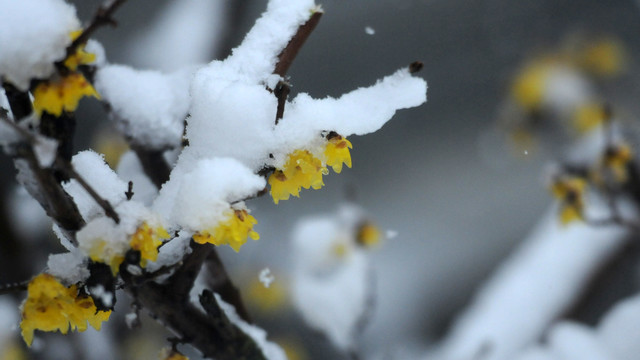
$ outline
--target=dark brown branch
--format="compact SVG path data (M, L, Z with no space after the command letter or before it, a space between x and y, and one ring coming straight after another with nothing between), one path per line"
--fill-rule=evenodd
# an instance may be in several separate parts
M290 92L290 86L287 82L283 81L279 81L276 86L274 90L274 94L278 101L275 122L276 126L278 124L279 120L283 118L286 101L288 96Z
M234 306L239 316L247 323L252 323L251 318L242 300L241 293L233 283L227 273L226 270L215 249L207 255L206 264L209 275L207 278L207 284L209 288L219 295L226 302Z
M119 224L120 219L117 213L113 208L110 203L99 195L93 188L90 184L89 185L80 174L76 172L71 163L64 160L57 158L55 164L56 168L60 170L65 173L68 177L76 180L82 187L102 208L107 216L111 218L116 224Z
M284 77L295 58L307 39L318 24L323 14L321 11L315 11L307 21L299 27L296 33L278 56L278 61L273 72L273 73Z
M29 281L23 281L23 282L8 284L4 284L0 285L0 295L4 295L19 292L26 291L28 287Z
M15 121L18 123L27 118L32 112L32 106L31 101L27 92L23 92L19 90L14 86L10 83L4 81L1 86L5 89L5 93L14 117Z
M205 357L223 360L249 359L264 360L264 356L251 338L232 324L218 305L210 291L202 294L200 298L201 305L207 310L207 314L202 313L190 301L189 294L203 262L214 250L212 245L198 245L192 241L191 246L193 251L183 261L181 265L171 277L162 285L152 281L138 282L134 277L124 277L126 290L131 293L137 303L150 312L152 316L174 332L182 342L189 343L201 352Z
M112 18L113 13L123 4L127 1L125 0L107 0L98 9L90 23L74 41L67 47L65 59L75 53L79 47L86 43L92 35L99 27L107 25L115 26L117 25L116 21Z
M422 62L418 61L415 61L409 65L409 72L412 74L419 72L423 67L424 66Z
M209 244L198 244L191 240L190 245L192 251L184 260L167 282L172 288L176 297L181 298L186 301L189 297L189 293L196 279L205 260L214 249L213 245Z

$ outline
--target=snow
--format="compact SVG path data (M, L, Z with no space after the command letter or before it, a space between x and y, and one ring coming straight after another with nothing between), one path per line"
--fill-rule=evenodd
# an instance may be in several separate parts
M345 206L332 216L321 216L304 219L298 223L292 235L293 247L292 251L293 263L291 292L294 306L301 314L304 320L312 327L323 332L336 347L344 351L353 350L357 336L357 327L366 308L369 294L369 272L371 271L367 252L355 245L354 231L357 224L362 222L361 210L352 206Z
M366 26L365 29L365 33L368 35L375 35L375 31L372 27L368 26Z
M183 153L177 166L172 173L169 181L163 185L158 198L154 204L154 209L168 219L172 219L183 228L193 231L208 229L216 225L230 209L229 203L243 199L256 193L264 188L265 180L235 160L227 158L204 159L192 161ZM185 170L192 163L193 169Z
M174 148L180 145L184 128L184 121L188 113L190 100L189 95L189 85L194 68L188 68L168 74L164 74L156 71L146 71L138 70L122 65L107 65L98 71L95 78L95 87L105 101L109 103L115 116L117 126L127 137L131 138L134 143L154 149Z
M266 269L261 270L259 274L259 281L263 284L265 288L269 288L271 284L275 279L274 275L271 272L269 268L264 268Z
M387 230L385 234L386 234L386 238L390 240L396 238L398 235L398 231L394 230Z
M139 32L130 41L127 47L133 63L141 67L163 71L175 71L189 65L203 64L211 60L211 56L220 45L226 25L227 9L231 1L215 0L183 0L167 3L162 9L160 15L151 21L147 28Z
M36 141L33 147L34 153L38 162L39 166L42 168L47 168L52 166L55 160L57 153L58 143L56 140L42 136L36 136Z
M70 32L80 29L80 24L76 16L76 12L74 7L61 0L0 0L0 50L0 77L4 77L22 91L28 90L30 80L48 78L54 71L54 62L63 59L66 53L66 47L71 43Z
M267 360L287 360L286 354L280 346L267 340L267 332L256 326L248 324L237 315L235 308L231 305L223 301L218 294L215 294L215 298L218 303L225 313L229 320L254 340L256 344L262 351Z
M71 252L59 254L51 254L48 259L47 266L47 272L63 282L67 286L86 280L90 274L86 266L86 256L76 248L69 251Z
M525 347L539 339L552 321L571 305L591 277L592 273L609 259L624 243L625 230L618 227L606 227L596 228L581 224L573 224L565 227L559 224L557 208L553 207L517 251L498 269L491 279L479 292L466 312L458 319L440 351L438 359L457 359L470 358L485 344L490 344L492 352L482 359L493 360L510 359Z
M138 157L133 151L128 151L121 156L121 157L116 170L118 177L128 184L131 180L133 184L132 192L134 193L132 199L140 202L148 206L150 206L158 194L158 190L145 173Z
M90 150L83 151L73 156L72 161L72 165L77 173L104 199L108 201L114 207L126 199L125 193L128 188L128 184L118 178L117 174L108 166L101 155ZM104 214L103 210L94 199L75 179L72 179L63 185L64 189L72 196L81 214L86 221L90 220Z
M157 260L154 262L149 261L147 264L146 270L150 272L155 272L165 266L170 266L182 261L183 257L192 251L190 247L191 233L184 231L180 231L176 237L165 243L160 247ZM163 277L156 280L160 282L166 278Z

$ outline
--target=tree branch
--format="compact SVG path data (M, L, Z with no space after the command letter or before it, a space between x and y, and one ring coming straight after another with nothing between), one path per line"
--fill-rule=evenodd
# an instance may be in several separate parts
M76 52L79 47L87 42L91 36L99 27L107 25L115 26L117 25L116 21L112 18L113 13L123 4L127 1L125 0L107 0L98 9L90 23L74 41L67 47L65 59L64 59L58 63L64 62L64 60Z
M299 27L296 33L278 56L278 61L273 72L273 73L284 77L295 58L307 39L318 24L323 14L323 11L315 11L307 21Z
M234 306L239 316L246 322L251 324L253 322L242 300L241 293L231 280L215 249L210 253L209 253L205 263L209 274L207 278L207 284L209 288L219 295L226 302Z

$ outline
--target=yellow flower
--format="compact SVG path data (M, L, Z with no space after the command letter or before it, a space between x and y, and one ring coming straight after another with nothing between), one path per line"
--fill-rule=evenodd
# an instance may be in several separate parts
M542 104L546 84L552 69L550 60L538 60L524 67L517 76L511 89L512 95L517 104L523 108L530 111L538 109Z
M301 188L310 189L308 188L319 189L324 185L322 177L328 170L322 165L322 161L306 150L296 150L288 156L287 161L282 169L278 169L269 177L268 182L271 187L271 194L273 199L276 204L281 200L287 200L292 195L298 197Z
M351 142L342 136L336 134L336 135L329 138L324 152L324 156L326 160L326 165L331 166L336 173L341 173L343 164L347 165L350 169L352 165L349 149L353 148Z
M253 226L257 224L257 220L245 210L235 210L226 214L226 219L218 224L215 228L198 232L193 235L193 240L198 243L202 244L209 243L219 246L224 245L228 245L238 252L242 245L246 244L247 236L257 241L259 238L259 234L253 230Z
M56 116L60 116L63 110L69 112L74 111L77 107L80 99L85 96L92 96L96 98L100 98L93 86L88 82L82 74L75 72L55 80L45 81L38 84L33 93L34 100L33 105L35 111L38 116L44 111Z
M579 106L574 113L573 120L574 127L579 133L583 134L595 129L601 125L604 121L608 120L608 115L606 109L602 105L597 103L586 103L586 104Z
M147 223L143 223L136 231L131 238L130 245L132 249L140 251L141 255L141 266L145 267L148 260L152 261L156 261L158 256L158 248L162 243L162 239L168 239L171 237L163 227L151 228Z
M381 236L380 231L377 226L370 222L365 222L358 228L356 236L356 242L360 245L366 248L369 248L379 244Z
M28 296L22 306L22 320L20 325L22 330L22 336L29 347L33 340L33 334L35 330L48 331L59 331L64 334L71 330L85 331L88 327L87 322L97 330L100 330L101 323L109 318L111 311L97 311L92 298L85 295L79 295L75 284L67 288L56 280L53 276L44 273L35 277L28 285Z
M620 183L626 182L628 178L628 165L631 161L633 157L632 151L629 145L625 144L619 144L608 148L603 155L600 161L600 167L609 170L613 175L616 181Z
M625 53L623 45L614 39L602 39L587 46L583 51L581 55L577 60L578 64L588 71L596 75L603 76L612 76L617 74L624 70L625 64Z
M579 221L584 220L584 215L585 193L587 185L585 179L579 177L569 176L558 176L553 182L550 187L550 190L555 198L559 199L561 203L560 221L564 225L566 225L573 221Z
M65 67L70 70L75 71L79 65L84 65L89 64L95 62L96 58L95 54L86 52L84 49L84 45L82 45L77 48L76 52L67 57L64 62ZM71 39L74 40L82 34L82 30L77 30L70 34Z

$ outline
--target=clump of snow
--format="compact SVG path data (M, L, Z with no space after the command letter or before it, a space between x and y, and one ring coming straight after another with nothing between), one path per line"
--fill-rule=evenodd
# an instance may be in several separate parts
M182 163L171 173L171 179L163 187L158 198L154 204L154 208L167 219L171 219L181 226L188 230L194 231L206 229L216 225L230 209L230 202L241 200L258 192L265 187L265 180L235 160L226 158L203 159L192 162L185 160L184 153L181 157ZM188 170L184 168L193 163L193 168Z
M101 43L93 39L89 39L85 45L84 50L88 53L95 54L95 60L92 64L99 68L104 67L107 63L106 51L105 50Z
M385 234L387 239L391 240L392 239L396 238L398 235L398 231L389 229L391 230L387 230Z
M508 360L541 337L550 324L571 305L589 280L593 272L608 260L624 243L625 229L617 227L594 228L585 224L576 223L566 227L561 225L557 217L557 210L554 206L518 250L501 266L493 277L479 292L468 309L455 323L439 354L442 359L458 359L471 358L486 344L490 345L490 354L485 359L498 360Z
M368 26L366 26L365 29L365 33L368 35L375 35L375 31L372 27Z
M166 3L159 16L152 21L147 28L139 32L129 42L127 48L134 64L141 67L165 71L174 71L190 65L202 64L210 61L213 53L220 46L220 42L223 38L228 16L227 8L231 7L230 2L222 1L184 0Z
M98 71L95 78L95 87L105 101L109 103L116 118L118 128L135 143L154 149L160 149L178 147L181 143L184 126L184 121L188 113L190 100L189 95L189 85L194 69L185 69L169 74L165 74L155 71L148 71L136 70L130 67L122 65L108 65Z
M47 272L58 279L62 280L65 285L71 285L86 280L90 274L86 266L86 258L84 254L77 249L74 249L67 253L49 255L47 266L48 267Z
M121 180L113 170L108 165L104 160L102 155L91 151L83 151L72 157L72 165L77 173L104 199L110 202L111 206L115 207L126 199L125 193L128 188L128 184ZM73 198L83 218L88 221L100 215L105 214L103 210L89 193L73 178L67 183L63 184L64 188Z
M275 277L271 272L269 268L264 268L266 269L261 270L259 274L259 280L263 285L265 288L269 288L271 284L275 279Z
M80 24L76 16L75 7L61 0L0 0L0 50L0 76L23 91L28 89L30 80L48 78L54 71L54 62L63 59L66 53L66 48L71 42L70 33L80 28Z
M333 216L316 217L305 219L299 222L293 234L293 247L292 296L293 304L309 325L321 331L340 349L346 351L353 350L357 336L357 328L367 308L367 303L371 290L369 280L370 267L367 251L355 245L355 231L357 224L362 223L362 211L354 206L344 206Z

